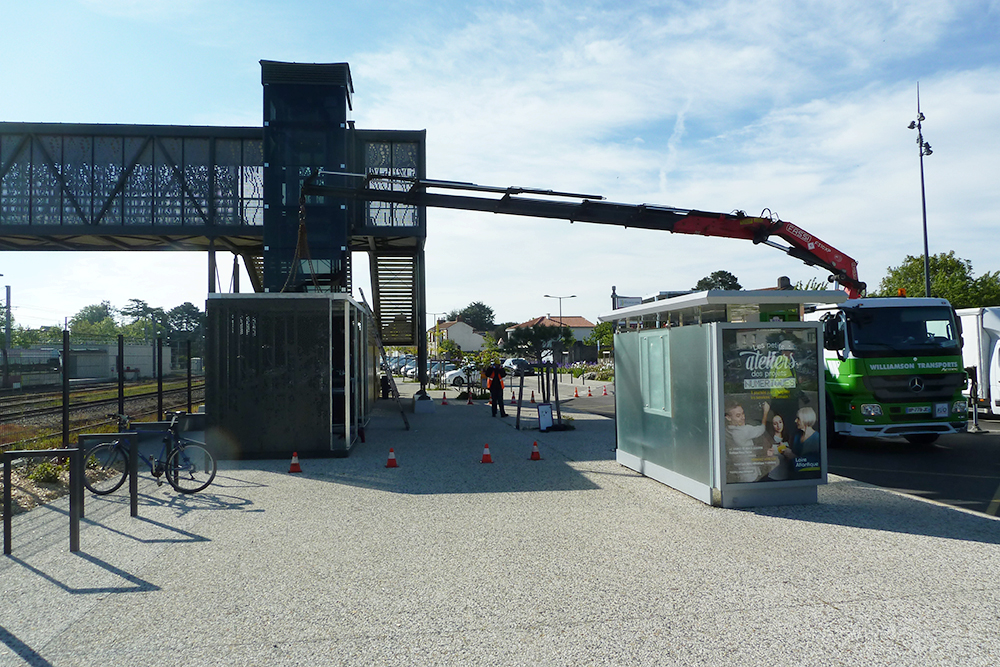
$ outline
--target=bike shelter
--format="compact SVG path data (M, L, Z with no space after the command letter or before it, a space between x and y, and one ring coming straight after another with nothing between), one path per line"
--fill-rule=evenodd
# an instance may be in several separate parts
M827 478L824 371L821 323L801 321L806 303L841 303L847 296L839 290L821 291L769 290L747 291L709 290L623 308L600 316L598 320L615 322L615 362L617 462L711 505L729 508L817 503L817 489Z

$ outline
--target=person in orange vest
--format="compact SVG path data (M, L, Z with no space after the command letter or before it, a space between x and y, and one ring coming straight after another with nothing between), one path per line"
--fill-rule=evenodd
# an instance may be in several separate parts
M506 375L506 370L497 362L495 362L485 369L484 374L491 397L492 416L496 417L499 409L501 417L507 417L504 407L503 396L503 392L504 386L503 379Z

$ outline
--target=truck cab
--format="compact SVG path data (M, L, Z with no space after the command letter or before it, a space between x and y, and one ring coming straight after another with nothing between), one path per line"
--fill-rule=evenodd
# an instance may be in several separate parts
M948 301L942 298L857 298L840 304L819 306L806 318L824 321L826 380L829 440L840 436L873 437L902 436L913 443L931 443L941 434L963 432L967 429L967 402L961 391L966 385L966 374L963 367L961 325Z

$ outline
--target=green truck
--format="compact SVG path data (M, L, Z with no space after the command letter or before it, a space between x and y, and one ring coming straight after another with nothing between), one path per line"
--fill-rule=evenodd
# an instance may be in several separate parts
M950 303L942 298L854 298L841 304L817 306L806 318L824 322L828 440L831 444L843 436L868 437L902 436L913 444L930 444L942 434L965 432L967 428L967 397L962 393L967 381L962 359L961 323Z

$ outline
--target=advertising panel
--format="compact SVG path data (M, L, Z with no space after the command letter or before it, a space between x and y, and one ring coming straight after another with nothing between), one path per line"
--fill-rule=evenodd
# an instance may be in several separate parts
M722 330L723 387L725 440L725 464L723 472L727 483L762 483L822 478L820 434L823 430L819 374L822 370L815 328L773 328L727 329Z

